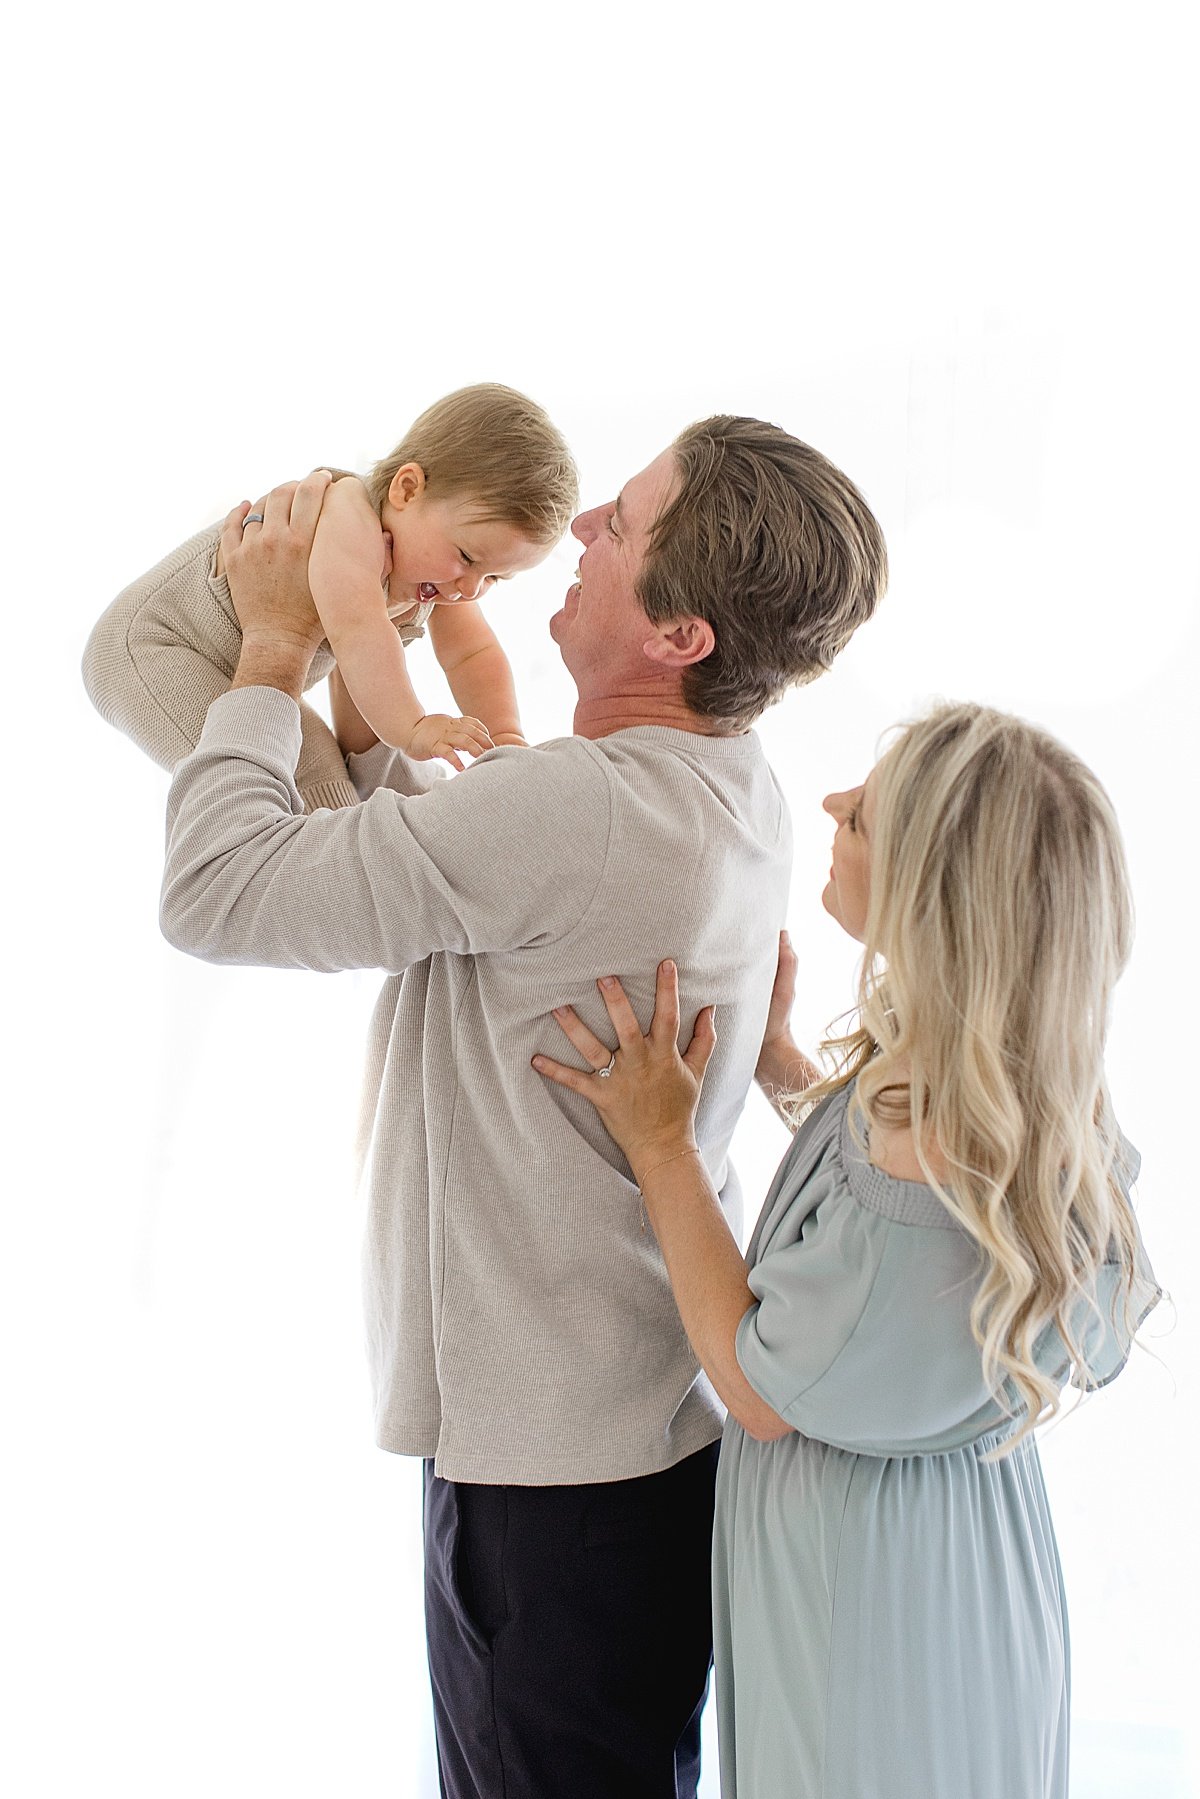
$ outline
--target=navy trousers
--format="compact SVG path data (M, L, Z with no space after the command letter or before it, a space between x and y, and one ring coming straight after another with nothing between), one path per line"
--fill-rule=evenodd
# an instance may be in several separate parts
M425 1592L427 1633L441 1788L444 1799L695 1799L700 1763L700 1722L711 1664L711 1534L717 1443L659 1474L617 1482L553 1487L488 1486L441 1480L425 1465Z

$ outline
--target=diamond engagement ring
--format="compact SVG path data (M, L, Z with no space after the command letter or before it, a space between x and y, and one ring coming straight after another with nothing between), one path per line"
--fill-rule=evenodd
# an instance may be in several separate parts
M614 1050L608 1064L604 1067L595 1071L597 1078L606 1079L612 1075L615 1065L617 1052Z

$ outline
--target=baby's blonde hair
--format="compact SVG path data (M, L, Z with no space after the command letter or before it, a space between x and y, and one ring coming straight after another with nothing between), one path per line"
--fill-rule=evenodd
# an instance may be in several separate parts
M949 705L910 725L878 764L869 910L855 1030L829 1041L840 1071L806 1100L858 1081L857 1098L868 1125L910 1125L921 1169L951 1214L981 1248L984 1274L970 1314L987 1378L998 1395L1007 1384L1020 1426L1007 1448L1060 1408L1059 1386L1035 1365L1034 1346L1047 1324L1056 1325L1081 1387L1097 1384L1080 1338L1094 1310L1087 1299L1101 1264L1114 1263L1129 1325L1137 1239L1102 1062L1111 992L1129 956L1133 927L1132 901L1119 829L1108 797L1091 771L1054 738L1018 719L977 705ZM929 1167L934 1144L947 1172L940 1182Z
M567 444L542 408L523 394L503 385L489 383L462 388L437 401L417 418L399 445L364 478L375 507L381 507L397 471L408 462L421 466L430 492L440 498L466 497L476 505L480 522L497 522L511 526L533 543L551 545L563 535L579 507L578 472Z

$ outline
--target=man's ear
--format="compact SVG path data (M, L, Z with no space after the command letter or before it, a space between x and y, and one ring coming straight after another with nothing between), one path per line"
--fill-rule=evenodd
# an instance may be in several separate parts
M389 503L396 509L401 509L424 490L426 483L424 469L418 463L406 463L397 469L389 486L387 497Z
M697 617L688 617L668 622L658 628L653 636L644 643L643 652L648 659L659 664L666 669L678 669L700 662L712 653L716 642L714 630L708 622Z

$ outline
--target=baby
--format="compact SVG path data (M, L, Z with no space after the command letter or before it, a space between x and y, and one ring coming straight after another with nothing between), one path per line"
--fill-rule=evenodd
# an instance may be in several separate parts
M577 470L564 440L539 406L510 388L488 383L454 392L421 414L398 447L362 480L339 470L326 492L309 561L309 584L327 639L311 665L308 687L336 669L354 708L335 705L347 750L363 748L373 735L421 760L440 756L461 769L460 751L474 756L496 743L523 743L510 667L477 602L493 584L538 565L563 534L578 506ZM87 691L102 714L167 769L195 748L209 703L227 689L238 660L241 633L218 555L219 526L196 535L117 597L92 630L82 664ZM308 810L357 803L338 741L315 709L302 703L302 745L295 778ZM424 634L425 626L463 717L425 713L408 678L404 646ZM245 528L259 528L252 512Z

